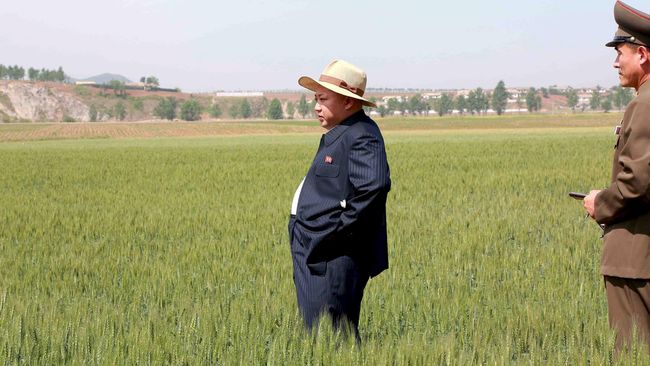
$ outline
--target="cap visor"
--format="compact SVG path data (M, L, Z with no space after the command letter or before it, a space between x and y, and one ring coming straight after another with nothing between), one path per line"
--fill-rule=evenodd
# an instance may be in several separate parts
M617 40L613 40L605 44L606 47L614 47L618 45L618 44L625 43L625 41Z

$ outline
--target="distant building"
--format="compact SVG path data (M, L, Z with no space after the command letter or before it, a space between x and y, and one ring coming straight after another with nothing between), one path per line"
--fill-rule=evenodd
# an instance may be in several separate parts
M422 94L423 99L427 100L431 100L431 99L435 100L440 98L442 95L442 93L440 92L435 92L431 93L426 93Z
M96 85L96 82L94 81L75 81L75 85Z
M147 84L140 82L132 82L124 84L128 87L143 89L147 86Z
M263 97L265 93L261 92L253 92L247 91L249 92L217 92L216 95L218 97Z
M400 95L387 95L389 96L384 96L381 98L384 103L387 103L390 99L394 99L399 102L402 102L404 98Z

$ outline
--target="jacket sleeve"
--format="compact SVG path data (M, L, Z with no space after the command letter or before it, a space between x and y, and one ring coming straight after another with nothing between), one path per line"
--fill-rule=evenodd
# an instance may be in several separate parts
M647 203L650 184L650 103L642 102L633 103L628 107L629 119L622 133L627 134L623 144L620 148L619 159L613 163L620 165L620 172L614 177L609 187L603 190L595 198L595 220L601 224L609 224L625 218L633 207L638 205L642 202Z
M373 207L378 204L385 204L386 195L390 188L390 175L383 140L369 132L365 132L356 139L351 147L348 165L350 183L353 188L352 196L347 201L336 231L336 235L344 235L351 232L360 223L365 222L368 216L372 214Z

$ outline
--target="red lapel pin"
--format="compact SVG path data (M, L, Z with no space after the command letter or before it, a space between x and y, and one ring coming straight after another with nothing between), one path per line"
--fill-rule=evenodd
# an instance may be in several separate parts
M325 157L325 163L330 164L332 164L333 160L333 158L331 156L327 155Z

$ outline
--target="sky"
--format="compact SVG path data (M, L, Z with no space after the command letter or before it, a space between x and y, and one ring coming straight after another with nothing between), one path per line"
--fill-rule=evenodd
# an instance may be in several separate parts
M317 77L332 59L344 59L364 69L368 74L368 88L408 88L433 89L492 88L502 79L508 87L537 87L553 85L580 87L602 86L611 87L618 83L617 72L611 67L616 53L603 45L612 38L616 28L613 16L614 0L464 0L454 1L426 0L329 0L325 1L289 0L55 0L6 1L0 5L0 64L52 69L62 66L67 75L81 79L107 72L119 74L137 82L141 76L156 76L163 87L177 87L190 92L253 90L300 90L296 80L303 75ZM625 2L650 14L650 2L631 0Z

